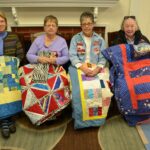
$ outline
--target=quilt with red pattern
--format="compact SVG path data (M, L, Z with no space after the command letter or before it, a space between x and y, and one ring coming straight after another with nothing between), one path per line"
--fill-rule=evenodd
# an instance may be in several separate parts
M50 119L55 116L59 112L63 110L70 102L70 95L69 84L67 76L65 71L63 67L61 66L45 64L29 64L20 68L19 72L20 76L20 82L22 89L22 98L23 110L25 113L29 118L33 124L39 125Z

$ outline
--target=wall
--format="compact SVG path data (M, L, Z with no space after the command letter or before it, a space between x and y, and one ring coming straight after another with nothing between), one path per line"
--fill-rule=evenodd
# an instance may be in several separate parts
M105 25L107 29L106 28L106 32L108 32L115 31L120 29L120 25L123 18L123 16L131 14L136 14L139 20L139 24L143 30L143 31L147 36L149 32L150 34L150 28L148 28L149 22L150 24L150 19L146 19L149 17L147 16L145 20L143 17L143 13L148 16L149 11L148 7L149 0L120 0L116 5L110 8L99 8L97 23L97 25ZM79 25L79 17L82 12L86 10L92 10L93 12L93 8L70 8L66 7L68 8L17 8L17 11L20 25L42 25L43 23L43 18L47 15L52 14L56 16L57 16L60 25ZM5 11L8 18L9 26L14 25L15 25L13 19L11 12L11 8L0 8L0 10L4 10ZM140 8L140 9L137 8L141 7ZM145 1L144 3L142 2ZM107 41L107 36L106 39Z
M149 27L150 23L150 0L131 0L130 14L133 15L135 15L137 19L138 23L143 34L147 36L146 37L150 40L150 25Z

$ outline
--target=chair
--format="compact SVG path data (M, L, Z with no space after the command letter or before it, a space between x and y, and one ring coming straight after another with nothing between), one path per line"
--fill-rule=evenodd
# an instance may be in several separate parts
M39 32L31 34L31 44L34 40L34 39L41 35L45 33L46 32Z
M112 46L113 45L113 41L116 37L117 39L118 33L118 31L113 31L115 32L108 32L108 46Z

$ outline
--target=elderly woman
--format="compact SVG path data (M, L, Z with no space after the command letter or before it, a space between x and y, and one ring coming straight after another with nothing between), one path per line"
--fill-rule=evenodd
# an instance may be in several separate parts
M57 113L64 109L70 102L69 94L69 83L65 71L61 65L65 64L69 59L68 48L65 39L58 35L57 36L58 24L58 19L54 16L50 15L45 17L44 22L44 29L45 33L36 38L32 44L26 56L28 60L31 64L23 67L20 72L20 82L22 86L23 107L25 112L29 117L33 124L39 125L47 120L56 117Z
M73 117L75 120L75 128L81 128L93 126L98 126L102 125L105 121L105 117L107 116L107 111L109 106L111 94L107 84L109 73L108 75L108 71L105 67L106 63L106 61L101 52L105 49L105 42L103 38L99 35L93 31L94 27L94 17L92 13L90 12L83 12L80 17L80 22L82 31L73 36L71 43L69 52L70 60L72 65L69 68L69 72L71 80L72 86L72 99L73 113ZM107 95L105 93L106 91Z
M2 136L7 139L10 135L10 133L14 133L16 130L15 122L13 121L11 117L18 112L22 111L21 100L21 95L20 86L18 82L16 81L18 80L17 71L19 63L19 58L21 62L22 58L23 60L24 55L21 43L17 35L13 33L9 32L6 31L7 27L7 19L4 13L0 11L0 67L1 71L0 72L0 114L1 130Z
M140 30L136 19L135 16L125 16L123 20L121 25L121 29L118 34L117 39L116 37L112 43L112 45L121 44L132 44L136 45L140 43L147 42L145 43L149 43L149 40L142 34Z
M112 99L113 105L112 109L112 113L121 113L130 126L134 126L141 123L148 122L150 117L150 111L149 107L150 99L150 86L149 82L150 76L150 48L149 41L140 31L135 16L125 16L122 23L121 28L118 34L117 38L114 39L113 44L114 46L110 47L102 52L106 59L112 64L110 68L110 78L112 89L114 92L114 96ZM116 111L118 107L119 111Z

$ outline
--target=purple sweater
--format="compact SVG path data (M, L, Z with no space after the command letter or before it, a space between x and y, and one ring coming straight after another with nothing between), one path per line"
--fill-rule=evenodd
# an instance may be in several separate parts
M29 62L32 63L37 63L38 56L38 52L40 51L44 51L57 52L58 57L57 58L56 63L61 65L66 63L69 60L68 47L66 42L65 39L60 36L56 36L58 37L48 46L49 47L45 46L44 42L45 34L40 36L35 39L26 55Z

